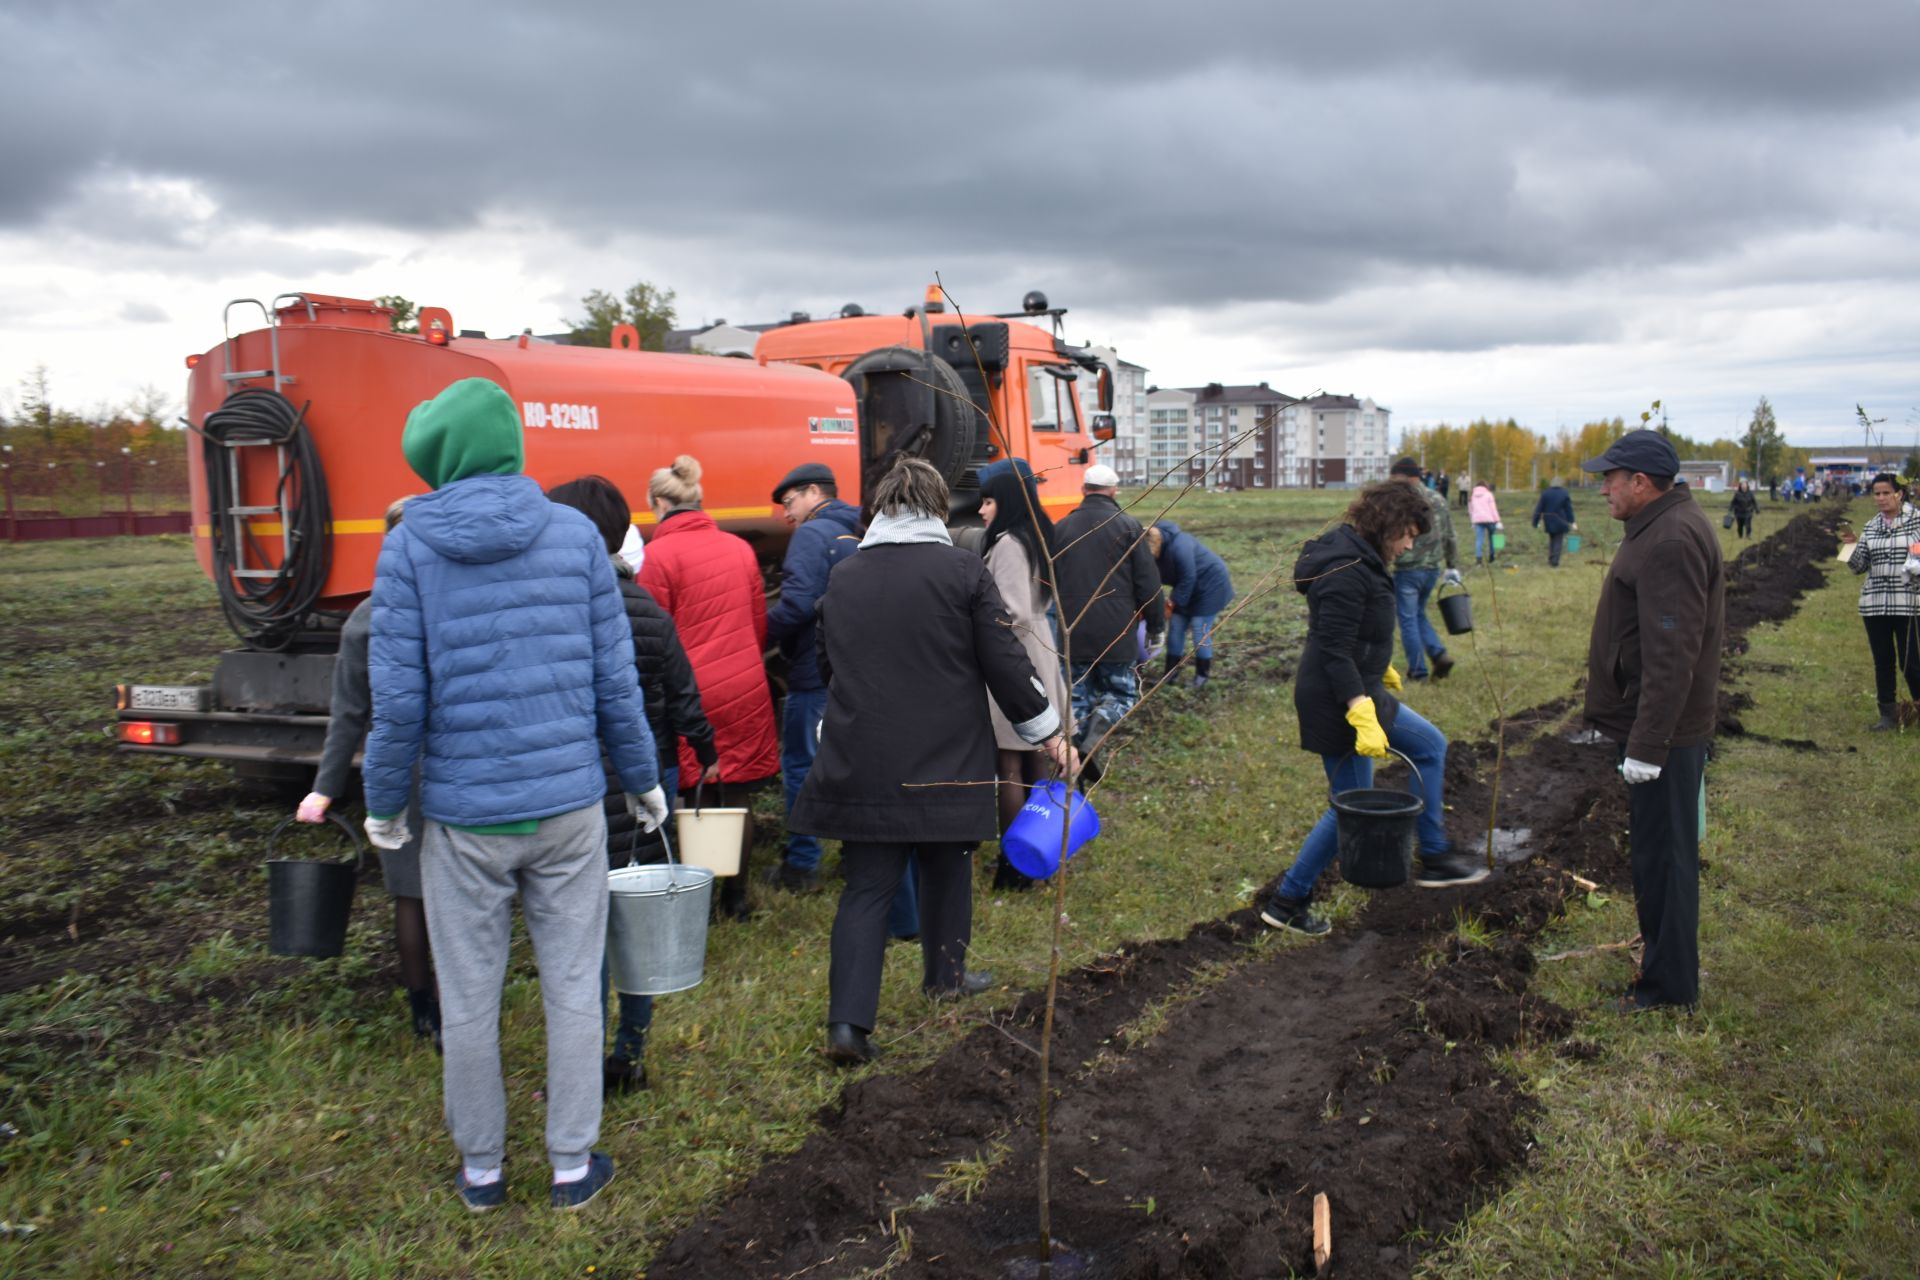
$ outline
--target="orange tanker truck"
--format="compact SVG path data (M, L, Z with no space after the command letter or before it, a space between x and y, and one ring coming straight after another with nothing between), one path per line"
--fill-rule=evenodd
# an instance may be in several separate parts
M216 586L239 644L221 654L209 685L120 684L117 733L122 750L227 760L244 776L301 781L319 761L340 622L371 590L387 505L421 487L400 453L401 430L412 407L465 376L495 380L522 406L527 474L544 486L601 473L642 505L651 471L684 452L702 459L706 509L726 528L751 541L772 575L789 532L770 491L796 463L821 460L864 492L897 455L932 460L954 487L954 520L964 524L977 506L977 472L998 456L1021 456L1048 479L1047 506L1073 506L1089 451L1113 432L1104 412L1085 422L1074 387L1082 375L1098 380L1100 409L1110 406L1110 377L1098 361L1023 318L1059 320L1037 294L1018 315L964 318L942 311L931 289L928 303L893 316L853 316L784 325L761 336L755 360L644 352L632 327L619 326L608 349L459 332L446 309L421 308L419 334L392 332L390 310L372 301L305 293L228 304L223 342L190 357L186 416L200 446L189 451L195 554ZM232 318L258 310L265 323L236 335ZM645 509L631 516L645 534L655 518Z

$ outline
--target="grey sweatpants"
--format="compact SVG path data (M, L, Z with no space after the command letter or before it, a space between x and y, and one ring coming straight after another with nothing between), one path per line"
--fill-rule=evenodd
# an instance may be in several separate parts
M602 1101L600 980L608 903L605 816L599 802L542 821L536 834L483 836L427 821L422 852L424 895L440 991L444 1053L444 1112L451 1135L467 1166L498 1167L504 1157L507 1114L499 1047L499 1009L510 944L512 900L517 892L536 955L547 1029L547 1149L557 1169L585 1165L599 1134Z

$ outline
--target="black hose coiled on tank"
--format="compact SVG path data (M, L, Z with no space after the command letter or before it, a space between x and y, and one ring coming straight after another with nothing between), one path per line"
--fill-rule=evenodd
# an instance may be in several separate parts
M251 648L282 650L296 637L322 591L331 567L330 505L324 475L311 435L303 423L307 405L298 409L275 389L243 388L208 415L202 428L213 572L229 625ZM224 514L235 503L228 463L230 451L244 441L261 441L257 448L285 445L288 455L276 483L275 504L284 509L288 542L285 557L272 577L235 578L234 522ZM252 517L239 517L239 528L247 543L245 562L251 568L267 568L269 561L251 528Z

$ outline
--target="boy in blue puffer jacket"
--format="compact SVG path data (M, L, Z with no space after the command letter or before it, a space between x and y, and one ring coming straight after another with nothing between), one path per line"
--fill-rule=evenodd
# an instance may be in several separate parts
M524 474L519 410L504 390L486 379L468 377L414 408L400 442L407 462L435 492L409 501L406 521L386 539L377 562L369 659L374 715L363 764L370 839L382 849L407 840L405 806L419 759L423 886L430 933L435 938L443 1019L445 1116L463 1162L455 1187L471 1211L502 1205L506 1110L499 1055L498 1016L510 936L512 899L518 893L538 964L547 1028L547 1147L554 1169L551 1205L578 1209L612 1179L612 1159L594 1150L601 1118L600 976L607 913L603 741L637 818L651 831L667 810L636 677L630 628L600 533L581 512L555 505Z

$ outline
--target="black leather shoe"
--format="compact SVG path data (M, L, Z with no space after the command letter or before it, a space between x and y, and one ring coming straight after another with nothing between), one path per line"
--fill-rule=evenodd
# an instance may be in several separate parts
M947 988L928 988L925 993L929 999L936 1000L957 999L980 995L993 987L994 983L993 974L989 971L966 971L956 986Z
M603 1061L603 1095L614 1095L647 1090L649 1085L644 1063L621 1057L609 1056Z
M826 1056L833 1064L845 1066L859 1065L875 1060L879 1055L879 1050L869 1043L868 1033L850 1024L844 1023L830 1023L827 1028Z

